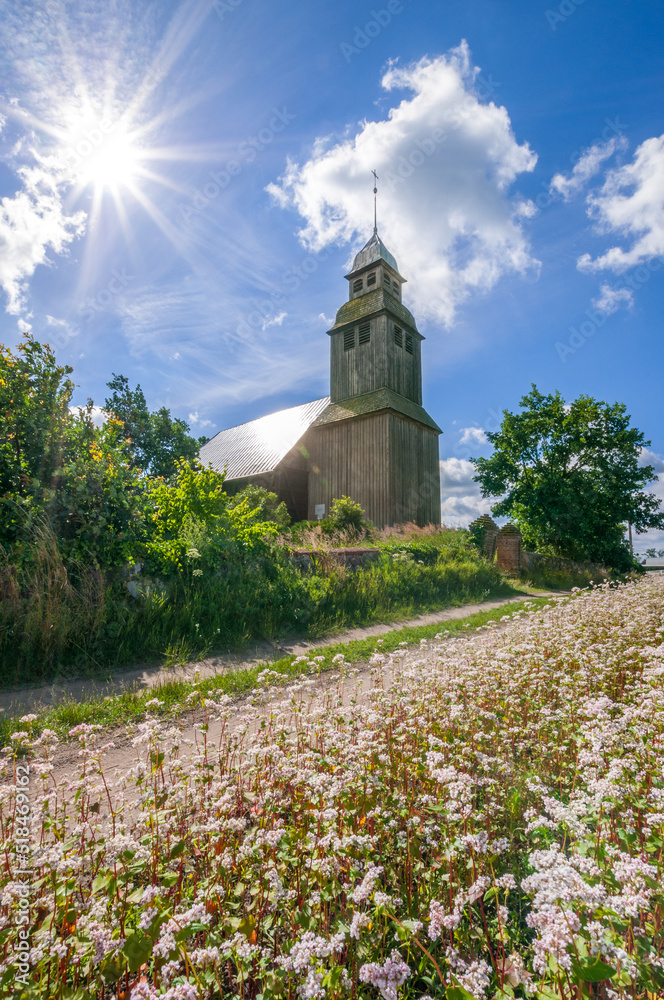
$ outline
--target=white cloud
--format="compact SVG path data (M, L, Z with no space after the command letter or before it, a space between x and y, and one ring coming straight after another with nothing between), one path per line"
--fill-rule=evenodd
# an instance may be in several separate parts
M94 426L99 427L103 425L107 418L107 413L102 407L94 405L91 410L91 415ZM87 408L79 406L69 406L70 413L77 414L86 412Z
M597 143L584 152L575 165L570 175L556 174L552 179L550 186L551 192L561 195L566 202L583 188L589 179L598 172L603 162L612 156L617 149L625 149L628 141L623 136L614 138L607 142Z
M511 200L507 189L521 173L533 170L537 158L528 145L516 142L506 108L482 102L473 89L478 70L472 66L466 42L444 56L425 58L404 68L392 64L381 80L385 91L405 90L410 93L381 120L362 122L353 136L339 140L317 139L310 159L301 165L289 160L284 176L267 188L280 206L294 206L306 223L299 233L302 242L312 250L347 240L358 250L371 232L370 169L375 168L379 176L379 230L409 279L408 297L421 316L451 323L457 308L472 292L490 290L505 273L522 273L535 264L520 220L531 211L522 199Z
M475 489L477 484L471 486L473 478L476 474L475 466L468 460L452 457L440 460L441 476L441 480L443 487L456 488L454 484L463 484L464 488L470 488Z
M278 314L271 317L266 317L263 321L261 325L262 331L272 326L282 326L284 319L288 316L287 312L283 311Z
M441 504L441 518L443 523L450 527L468 527L470 523L483 514L491 514L492 501L482 498L479 493L462 496L444 497Z
M205 419L200 418L198 413L199 412L195 411L188 414L189 424L193 426L197 425L201 428L208 426L212 426L212 421Z
M179 390L177 398L171 399L171 406L189 411L199 407L203 411L240 403L247 405L272 393L313 393L313 384L321 397L327 378L327 358L317 338L311 338L309 329L290 331L278 326L268 331L261 330L260 313L256 312L251 327L244 321L220 328L218 315L222 312L241 317L242 300L228 300L222 310L223 300L217 300L216 280L208 284L203 277L172 283L167 291L156 292L150 286L133 290L131 298L119 303L123 332L133 358L150 358L150 363L160 365L164 360L178 365ZM220 302L219 309L210 309L210 302Z
M17 171L23 186L13 197L4 197L0 203L0 285L7 297L6 311L16 315L24 308L28 282L38 265L50 263L46 252L50 249L59 254L66 252L67 245L84 231L85 213L65 214L61 194L65 176L55 163L47 159L32 167L20 167Z
M444 523L453 527L467 527L469 523L482 514L491 512L491 507L495 500L486 499L481 497L479 484L473 482L473 477L476 473L475 468L469 461L452 457L440 461L441 483L441 515Z
M593 307L608 315L614 314L624 303L629 309L633 306L634 300L632 291L626 288L613 288L606 283L601 285L600 290L600 294L597 298L592 300Z
M647 448L642 448L640 452L638 465L641 467L652 465L657 473L661 473L664 472L664 457Z
M476 427L469 427L460 429L460 434L459 445L472 445L481 446L487 444L488 440L485 432L482 428Z
M580 270L595 271L606 269L620 273L649 259L664 256L664 135L648 139L637 148L632 162L609 172L599 192L588 195L589 214L596 220L600 232L620 234L633 241L628 248L613 246L605 253L593 260L588 252L580 257L577 263Z
M650 464L655 467L655 471L659 473L656 480L648 488L647 492L654 493L664 508L664 457L643 448L641 455L641 460L639 464L645 465ZM634 534L633 542L635 550L640 551L652 546L659 548L664 546L664 532L660 529L649 529L641 534Z

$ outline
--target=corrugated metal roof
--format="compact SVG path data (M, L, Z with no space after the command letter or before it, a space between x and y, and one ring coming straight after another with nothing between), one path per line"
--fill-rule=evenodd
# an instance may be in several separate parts
M220 471L227 470L227 479L231 480L272 471L296 444L306 431L326 408L330 401L329 396L283 410L220 432L202 447L199 454L200 460L204 465L211 465Z

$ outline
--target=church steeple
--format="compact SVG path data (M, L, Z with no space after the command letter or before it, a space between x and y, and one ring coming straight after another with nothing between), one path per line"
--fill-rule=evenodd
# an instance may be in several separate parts
M349 300L338 312L334 326L329 332L331 339L331 398L334 402L387 388L418 404L422 401L420 345L423 338L417 330L414 317L401 303L402 288L406 280L400 273L396 259L385 246L375 229L373 235L355 257L351 271L346 276L349 283Z

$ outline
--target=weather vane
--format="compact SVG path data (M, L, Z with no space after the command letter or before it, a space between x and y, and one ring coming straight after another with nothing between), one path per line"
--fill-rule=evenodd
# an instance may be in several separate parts
M374 186L373 190L374 196L374 234L378 235L377 234L377 206L376 202L377 188L377 180L379 179L375 169L371 171L374 178Z

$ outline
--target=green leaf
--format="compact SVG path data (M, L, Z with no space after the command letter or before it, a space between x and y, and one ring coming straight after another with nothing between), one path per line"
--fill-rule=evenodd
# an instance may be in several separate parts
M617 969L609 965L598 958L581 963L573 961L572 966L575 977L585 982L597 983L611 978L617 974Z
M129 971L136 972L141 966L147 962L152 952L153 942L149 935L141 932L137 932L128 937L122 950L127 959Z
M446 989L446 996L447 1000L474 1000L473 996L461 986L451 986Z
M178 857L184 852L186 844L185 845L185 840L181 840L176 843L170 852L170 858L173 859Z
M124 971L124 964L120 962L117 957L108 957L102 961L100 968L102 977L105 983L110 984L117 982Z

